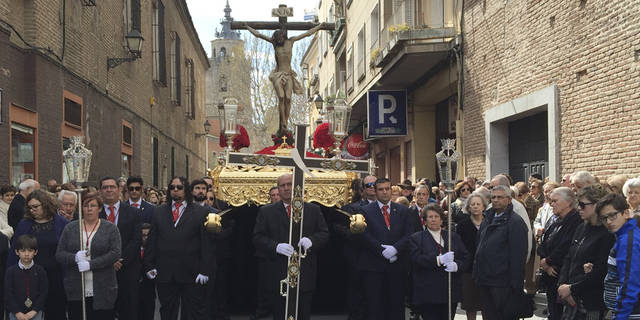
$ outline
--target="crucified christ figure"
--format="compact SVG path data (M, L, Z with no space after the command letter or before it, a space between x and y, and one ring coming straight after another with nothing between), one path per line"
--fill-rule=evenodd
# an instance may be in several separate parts
M321 29L322 25L320 24L299 35L288 38L286 29L277 29L270 38L245 24L244 27L255 36L271 43L274 47L276 63L276 67L268 77L272 83L278 99L279 117L279 129L286 130L288 121L290 115L291 103L293 93L303 94L303 87L297 79L297 75L291 68L292 51L293 43L311 35Z

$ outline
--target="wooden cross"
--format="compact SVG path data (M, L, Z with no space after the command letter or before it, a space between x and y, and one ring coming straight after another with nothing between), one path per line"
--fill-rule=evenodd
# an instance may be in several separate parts
M291 156L282 156L260 155L233 152L227 153L226 165L250 165L284 167L290 167L294 169L292 182L293 192L291 203L292 212L290 221L289 242L296 250L288 260L287 278L281 281L281 294L286 297L285 310L286 320L294 320L298 318L299 283L301 267L300 259L304 258L306 253L301 247L296 248L302 235L304 198L304 172L310 173L310 169L321 170L350 171L368 173L373 166L371 160L346 160L335 158L331 159L319 158L307 158L304 143L306 139L306 125L297 125L294 136L296 148L292 149Z
M246 25L254 29L259 30L275 30L279 29L288 30L307 30L311 29L317 25L316 23L308 22L288 22L287 19L293 16L293 9L281 3L278 8L272 9L272 16L279 18L278 22L257 21L253 22L234 21L230 24L231 29L246 29ZM321 23L320 30L335 30L335 23Z

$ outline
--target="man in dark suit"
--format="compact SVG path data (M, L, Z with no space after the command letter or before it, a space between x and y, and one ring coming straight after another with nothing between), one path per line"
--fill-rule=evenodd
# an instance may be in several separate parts
M361 234L352 236L360 246L360 252L358 260L358 269L363 273L363 283L367 312L367 319L380 320L398 320L405 319L405 309L404 305L409 264L407 252L408 236L414 232L414 226L408 212L408 207L391 202L391 182L385 178L377 178L375 185L377 201L363 207L363 213L367 222L367 229Z
M139 209L129 206L127 202L120 202L117 182L114 177L104 177L100 180L99 191L104 203L101 211L99 217L107 220L117 226L121 237L121 243L122 251L120 259L114 264L118 285L118 296L115 307L119 320L132 319L137 319L138 306L137 302L139 289L138 280L141 269L140 247L141 245L141 214Z
M8 223L11 227L15 229L18 224L23 217L25 212L26 198L32 191L40 189L40 184L36 181L32 179L26 179L19 184L19 192L15 196L11 202L7 212Z
M425 219L422 215L422 212L428 203L430 193L427 185L422 184L418 184L414 190L415 198L415 204L409 207L409 213L414 225L415 232L419 231L423 231L425 229L424 224Z
M154 205L146 201L142 197L144 187L142 178L138 176L132 176L127 179L126 183L129 195L128 204L132 207L137 208L141 210L141 223L151 223L153 215Z
M138 320L154 320L155 310L156 291L155 280L147 278L142 270L140 274L139 283L139 297ZM148 223L142 223L141 228L141 236L142 244L140 250L140 256L144 258L146 248L148 247L148 236L152 225Z
M254 230L253 242L256 248L256 254L263 260L268 276L268 289L270 293L273 316L273 320L280 320L285 318L285 299L279 293L280 280L285 279L289 257L299 248L306 250L307 256L301 259L301 270L300 277L298 314L302 320L309 320L311 303L317 272L317 251L327 243L329 239L328 229L319 207L309 203L304 203L302 221L303 229L300 241L296 244L298 248L294 248L289 242L290 217L292 210L290 206L292 195L292 174L286 174L278 177L278 188L281 201L261 207L258 213Z
M154 216L147 249L144 258L144 264L147 278L156 279L157 294L161 305L160 312L162 320L177 320L180 303L185 311L183 319L188 320L200 320L206 318L205 304L206 290L205 286L209 279L211 267L215 262L210 240L204 226L207 212L202 206L192 202L192 191L189 184L184 177L173 177L168 186L167 202L154 210Z

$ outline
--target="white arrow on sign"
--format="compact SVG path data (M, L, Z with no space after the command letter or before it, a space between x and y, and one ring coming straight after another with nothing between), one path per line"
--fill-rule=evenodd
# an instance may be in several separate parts
M394 116L390 116L389 118L392 123L393 124L397 124L397 120Z

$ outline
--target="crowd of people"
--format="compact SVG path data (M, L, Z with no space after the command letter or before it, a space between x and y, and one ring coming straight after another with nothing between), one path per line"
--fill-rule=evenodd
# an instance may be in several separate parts
M413 319L447 319L460 306L470 319L513 319L525 317L532 312L532 294L546 293L549 320L602 319L608 314L615 319L640 319L640 232L636 215L640 213L640 178L610 177L605 183L584 170L563 176L559 183L534 174L526 181L514 181L504 173L484 182L468 177L451 187L424 179L393 185L388 179L369 176L354 180L352 187L353 201L342 208L348 212L364 214L368 227L360 234L350 232L347 225L328 225L318 205L305 203L300 242L289 242L289 223L292 212L292 175L282 175L268 194L271 203L259 208L252 240L259 266L258 305L254 318L271 313L276 320L284 318L286 300L280 295L280 281L286 277L288 258L299 252L305 255L300 264L298 317L309 320L317 270L318 251L327 245L331 230L343 239L344 257L349 269L348 293L349 319L404 319L407 306ZM88 319L154 319L156 297L159 301L161 319L229 319L226 306L230 252L228 241L234 226L232 218L223 220L222 233L208 233L203 224L208 213L227 209L227 204L217 199L209 176L189 182L181 177L172 178L165 189L146 188L141 177L117 178L104 176L97 185L79 190L71 183L59 185L51 179L43 189L36 180L27 179L16 188L10 185L0 186L0 239L4 310L10 319L82 319L84 299ZM453 302L449 310L448 295Z

